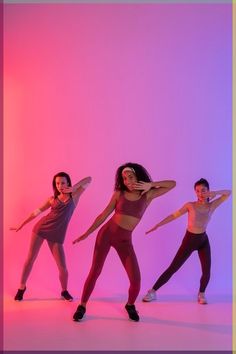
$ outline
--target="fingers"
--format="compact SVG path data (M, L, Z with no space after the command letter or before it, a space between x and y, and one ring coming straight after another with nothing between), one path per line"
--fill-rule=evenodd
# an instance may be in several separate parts
M18 227L10 227L11 232L12 231L16 231L16 232L20 230L22 228Z
M77 244L75 243L79 242L79 239L75 239L72 243L73 244Z
M63 187L62 193L64 194L68 194L73 192L72 187L65 187L64 189Z
M156 230L157 228L158 227L153 227L155 228L152 228L145 232L145 234L148 234Z
M146 183L147 182L137 182L133 184L136 186L143 187Z
M79 242L85 239L87 236L83 236L85 235L81 236L76 239L72 242L74 244Z

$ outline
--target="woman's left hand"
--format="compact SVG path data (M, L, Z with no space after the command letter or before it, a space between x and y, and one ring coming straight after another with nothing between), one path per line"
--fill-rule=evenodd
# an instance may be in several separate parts
M206 196L211 200L217 196L217 193L214 191L208 191L207 193L206 191Z
M142 195L149 191L152 187L152 183L150 182L145 182L141 181L134 184L134 189L137 190L142 190L141 196Z
M73 193L73 187L67 187L63 188L63 193L66 194Z

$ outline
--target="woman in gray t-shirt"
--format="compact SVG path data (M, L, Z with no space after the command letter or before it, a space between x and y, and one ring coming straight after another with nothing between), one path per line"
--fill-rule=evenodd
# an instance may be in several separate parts
M91 181L91 177L84 178L72 187L70 176L64 172L60 172L53 177L53 185L54 195L47 199L45 203L39 208L32 212L29 217L25 220L17 227L11 228L11 230L19 231L23 226L32 220L38 215L49 208L51 208L50 212L39 220L33 229L30 247L28 256L24 265L19 288L14 300L21 301L23 297L26 288L26 282L29 276L42 244L44 240L46 240L58 267L60 280L62 289L61 296L66 300L70 301L74 300L67 290L68 276L63 245L67 228L72 215L78 203L80 197Z

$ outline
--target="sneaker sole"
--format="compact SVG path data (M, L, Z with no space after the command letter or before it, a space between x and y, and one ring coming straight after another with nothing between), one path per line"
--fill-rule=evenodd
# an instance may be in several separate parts
M147 299L142 299L143 302L151 302L156 300L157 299L145 300Z
M128 320L132 322L140 322L140 318L139 320L134 320L130 318Z
M68 299L68 300L63 297L61 297L61 300L68 301L68 302L72 302L74 300L72 299Z
M84 316L80 319L74 319L73 317L73 321L76 322L82 322L80 321L84 320Z

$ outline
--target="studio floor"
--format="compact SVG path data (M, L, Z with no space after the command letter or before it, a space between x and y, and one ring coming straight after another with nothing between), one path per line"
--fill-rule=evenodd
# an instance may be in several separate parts
M150 303L143 303L140 298L136 304L140 317L140 322L133 322L128 319L124 308L125 296L113 294L106 297L93 297L88 305L86 315L82 322L73 322L72 317L78 303L78 298L71 302L67 302L55 297L32 297L28 294L22 302L15 302L11 296L6 295L4 301L4 350L128 350L173 350L177 351L196 350L232 350L232 308L231 297L226 295L214 295L208 296L209 305L199 305L194 296L166 295L159 295L157 301Z

